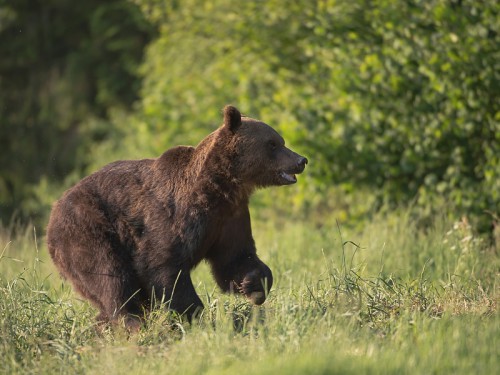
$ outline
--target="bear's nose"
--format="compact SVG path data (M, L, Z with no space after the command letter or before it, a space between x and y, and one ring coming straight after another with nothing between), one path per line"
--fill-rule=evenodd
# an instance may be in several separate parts
M301 167L306 167L304 166L308 163L308 159L304 157L300 157L298 161L298 165Z

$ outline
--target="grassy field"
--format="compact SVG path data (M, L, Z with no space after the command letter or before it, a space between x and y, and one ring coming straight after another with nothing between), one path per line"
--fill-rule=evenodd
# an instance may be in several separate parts
M304 222L279 225L263 219L254 222L254 233L261 257L271 268L275 276L275 284L267 302L260 308L250 307L243 298L223 295L216 288L207 266L203 264L194 272L193 279L206 308L200 320L189 326L173 314L160 309L153 312L140 332L131 336L119 328L98 333L93 320L97 312L72 292L70 285L60 279L50 261L43 238L37 238L33 227L12 236L12 228L0 231L0 374L201 374L361 374L494 374L500 368L499 255L491 244L474 235L466 220L450 221L439 217L426 229L418 228L409 211L377 218L359 230L349 230L333 222L318 228Z

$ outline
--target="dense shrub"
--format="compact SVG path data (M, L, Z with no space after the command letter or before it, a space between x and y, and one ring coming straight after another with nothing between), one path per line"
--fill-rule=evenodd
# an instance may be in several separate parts
M138 1L154 21L160 25L161 35L150 47L143 69L145 82L142 93L141 108L130 131L129 145L133 148L138 130L148 135L151 154L158 153L168 144L196 141L205 132L220 121L218 109L228 102L236 104L244 111L278 126L287 139L312 159L310 171L314 175L313 194L302 195L324 201L329 187L336 184L345 192L363 188L372 190L378 203L392 204L416 200L418 207L429 208L444 200L465 213L498 212L500 195L499 57L499 8L496 1L357 1L288 1L262 1L235 3L228 0L186 1L171 9L158 6L169 2Z
M162 0L133 0L159 31L158 37L149 44L142 70L143 83L139 101L132 116L104 105L112 115L112 124L98 120L89 123L90 128L112 130L114 135L106 140L85 138L85 151L90 171L113 159L155 156L174 144L195 143L220 123L220 108L231 102L248 115L263 119L277 128L297 151L307 155L311 161L306 178L294 200L297 206L315 209L341 205L351 213L411 202L431 214L434 207L448 203L460 212L480 219L484 229L490 225L492 217L500 211L500 130L499 7L496 1L449 0L411 1L324 0L262 1L236 2L228 0L186 0L181 2ZM109 74L110 83L117 83L118 78ZM361 198L352 192L368 192Z

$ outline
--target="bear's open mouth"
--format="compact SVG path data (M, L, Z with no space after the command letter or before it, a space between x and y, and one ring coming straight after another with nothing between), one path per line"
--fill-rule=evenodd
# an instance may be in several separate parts
M296 175L292 173L287 173L283 171L280 174L280 176L286 183L291 184L296 183L297 181Z

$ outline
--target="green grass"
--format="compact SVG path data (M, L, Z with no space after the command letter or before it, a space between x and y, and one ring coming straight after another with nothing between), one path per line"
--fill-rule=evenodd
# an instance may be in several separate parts
M333 223L319 228L307 223L290 223L278 226L262 218L253 225L260 256L271 266L275 277L275 284L267 302L260 308L251 307L240 297L223 295L217 290L206 265L201 265L193 274L195 285L206 307L200 320L189 326L173 314L160 310L153 312L140 333L130 336L122 328L109 329L99 333L94 325L95 310L72 291L70 286L59 278L49 258L43 239L37 238L32 227L12 237L13 230L0 230L0 374L149 374L153 373L186 374L361 374L494 374L500 366L500 320L497 308L499 294L499 258L494 246L474 234L464 219L453 222L438 217L430 227L421 229L408 211L377 218L359 230L348 230Z

